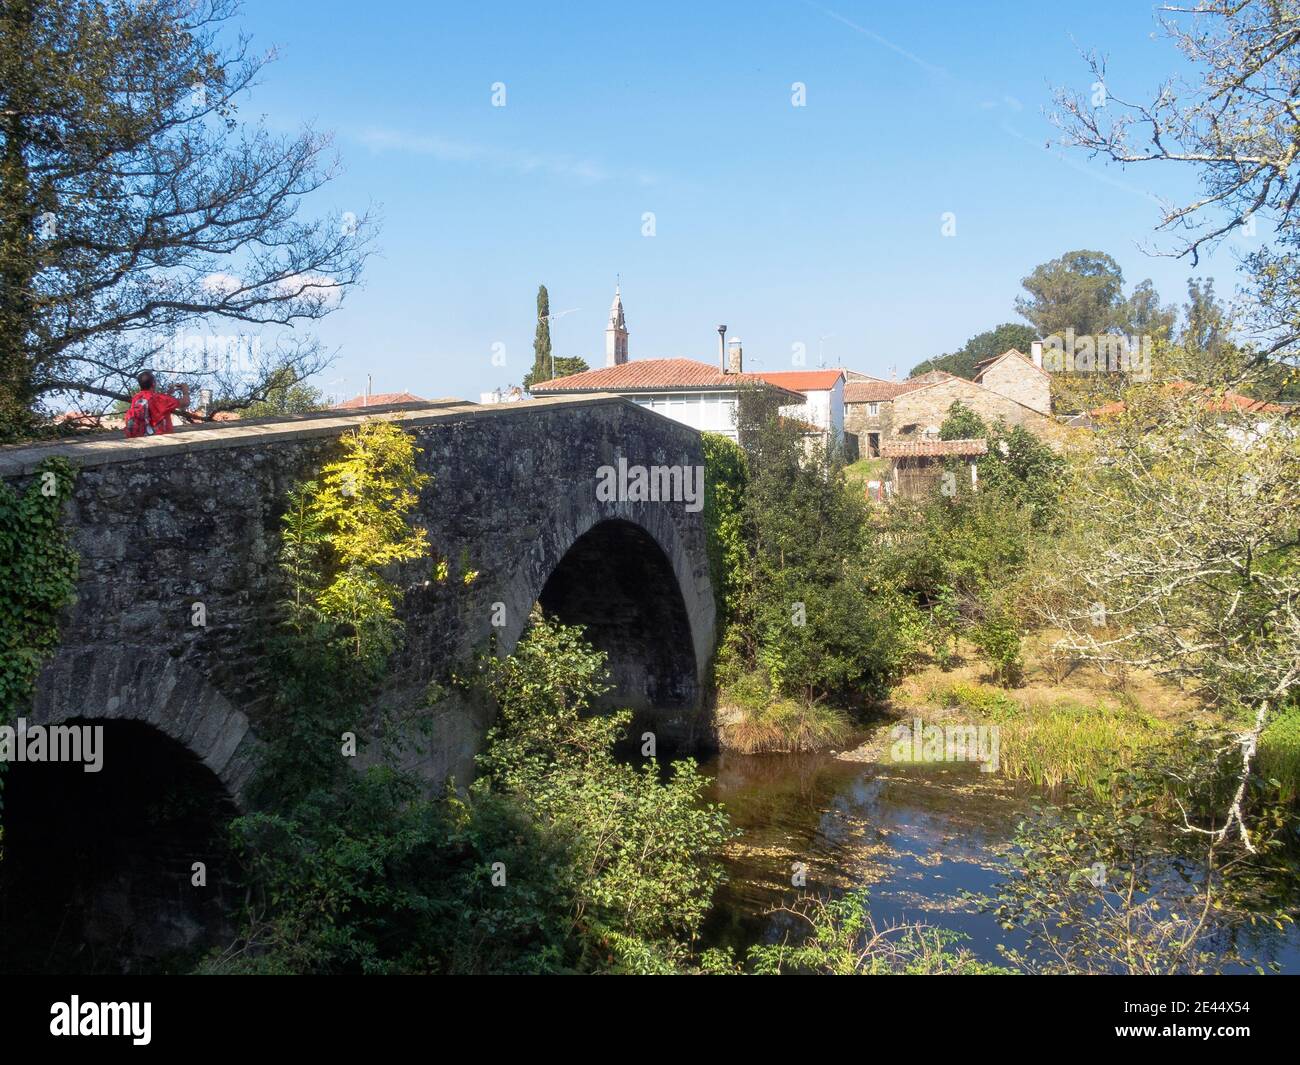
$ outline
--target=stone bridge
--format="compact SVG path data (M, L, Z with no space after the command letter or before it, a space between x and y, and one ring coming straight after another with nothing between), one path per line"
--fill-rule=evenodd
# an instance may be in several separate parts
M41 675L28 720L39 724L74 720L104 723L105 766L113 764L115 742L141 738L188 751L220 781L222 795L237 807L257 763L257 720L270 701L263 649L272 622L277 538L287 490L338 453L338 437L372 416L394 419L416 438L421 471L433 475L413 518L428 529L432 549L451 567L448 581L434 581L430 561L403 569L405 641L373 710L425 708L429 683L496 635L501 652L515 646L535 602L567 622L585 624L593 642L610 655L614 704L632 707L668 744L692 744L708 734L700 713L714 637L714 604L708 571L703 515L678 502L600 502L595 491L598 467L616 463L697 466L703 463L698 433L617 397L597 396L488 407L452 400L179 430L170 436L133 440L105 437L0 451L0 477L20 486L49 455L63 455L79 470L66 516L81 562L75 602L64 614L57 653ZM417 766L431 785L468 781L491 710L451 696L431 707L432 738ZM206 625L192 623L195 603L203 603Z

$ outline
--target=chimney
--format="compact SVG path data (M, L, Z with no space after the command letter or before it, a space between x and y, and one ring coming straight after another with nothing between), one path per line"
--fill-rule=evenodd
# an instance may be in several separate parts
M740 374L743 372L743 352L740 338L732 338L729 343L727 361L727 373Z
M727 326L722 324L717 327L717 331L719 336L719 347L720 369L724 374L728 371L726 353L726 345L725 338Z
M1041 369L1043 365L1043 342L1040 340L1036 340L1031 343L1031 358L1034 366Z

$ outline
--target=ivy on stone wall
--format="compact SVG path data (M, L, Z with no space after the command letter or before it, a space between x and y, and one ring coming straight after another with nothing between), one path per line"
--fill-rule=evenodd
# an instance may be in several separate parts
M61 520L62 507L71 493L74 477L71 465L58 457L42 463L35 477L21 494L0 481L0 724L12 722L31 701L35 681L43 664L57 646L59 612L73 597L79 560ZM0 761L0 809L2 796L4 763Z
M29 701L39 670L58 643L58 612L72 599L79 560L61 520L62 507L71 494L74 477L71 465L56 457L41 464L36 476L21 494L0 482L0 721L11 721Z
M704 515L710 571L715 598L718 631L721 633L732 618L747 556L743 527L743 495L746 476L744 453L736 443L719 434L703 433L701 438L705 464L705 492Z

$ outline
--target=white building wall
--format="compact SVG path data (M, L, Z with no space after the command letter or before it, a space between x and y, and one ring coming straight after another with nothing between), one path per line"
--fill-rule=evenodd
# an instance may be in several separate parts
M737 439L735 416L737 397L736 392L691 392L637 393L626 394L627 398L646 408L701 431L706 431L724 435L733 440Z
M783 416L803 420L835 435L843 433L843 380L839 379L833 390L815 390L805 393L805 401L801 404L794 404L780 408L780 412Z
M844 392L846 380L842 377L836 381L832 390L828 393L829 415L829 424L833 435L837 438L842 437L844 430Z

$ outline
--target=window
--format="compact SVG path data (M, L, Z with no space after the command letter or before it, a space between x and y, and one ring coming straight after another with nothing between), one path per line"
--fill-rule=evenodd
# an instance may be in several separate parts
M868 405L868 416L875 417L879 416L879 402L870 402Z

